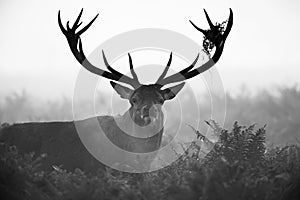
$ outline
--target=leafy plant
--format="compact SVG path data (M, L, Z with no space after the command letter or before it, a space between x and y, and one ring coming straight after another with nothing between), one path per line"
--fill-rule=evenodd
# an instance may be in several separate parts
M174 199L249 199L284 200L289 199L294 200L299 199L300 175L300 147L293 145L288 145L284 147L267 147L265 143L266 126L255 130L255 124L248 127L234 123L231 131L223 130L214 120L208 123L219 139L210 153L204 159L194 152L199 148L196 143L192 143L178 160L171 165L160 170L149 173L139 174L132 174L121 172L108 168L106 170L100 169L94 174L88 174L79 169L68 171L59 166L53 166L51 171L42 171L39 167L46 155L37 156L32 153L28 154L21 154L15 146L0 145L0 191L1 199L82 199Z

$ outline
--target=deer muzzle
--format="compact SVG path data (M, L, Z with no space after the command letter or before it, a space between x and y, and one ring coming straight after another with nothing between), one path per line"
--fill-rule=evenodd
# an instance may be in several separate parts
M144 120L144 124L147 125L151 123L152 121L152 123L156 123L159 118L160 111L158 107L159 106L154 105L150 107L146 105L141 108L140 118Z

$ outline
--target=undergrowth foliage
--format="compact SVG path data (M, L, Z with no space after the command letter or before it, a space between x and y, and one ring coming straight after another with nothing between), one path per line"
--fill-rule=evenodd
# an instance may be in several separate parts
M181 157L171 165L155 172L140 174L132 174L120 172L112 169L100 170L95 174L88 174L78 169L72 172L64 170L61 166L54 166L52 171L43 171L38 168L46 155L22 154L13 146L0 145L0 191L1 199L74 199L126 199L130 200L139 199L198 199L202 200L211 199L228 199L232 200L251 199L274 199L278 200L299 199L300 175L300 147L293 145L288 145L284 147L266 147L265 142L266 131L265 126L255 130L255 124L248 127L234 123L232 130L224 130L213 121L211 126L219 139L214 145L213 149L203 159L199 155L199 147L196 143L192 143Z
M250 165L254 165L259 162L262 162L265 158L266 147L265 144L265 137L266 135L265 126L255 131L255 124L248 127L244 126L240 126L236 121L231 132L220 128L215 128L220 136L219 141L215 145L211 152L206 156L206 162L215 163L216 159L220 159L231 164L237 162L246 162Z

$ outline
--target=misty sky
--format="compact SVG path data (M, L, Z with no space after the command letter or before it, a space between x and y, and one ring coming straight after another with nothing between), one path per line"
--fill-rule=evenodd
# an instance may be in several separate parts
M72 23L83 6L84 10L82 19L86 24L96 13L101 14L93 25L82 37L86 56L93 51L98 45L113 36L126 31L141 28L160 28L173 30L183 34L200 43L202 42L202 35L190 26L188 20L190 19L201 27L208 28L202 8L206 8L212 20L220 22L228 18L230 6L233 10L234 16L234 24L225 46L224 52L217 66L226 91L231 92L237 91L244 84L252 89L261 88L272 88L276 85L289 85L299 84L300 65L299 52L300 42L299 38L300 0L266 0L262 1L256 0L247 1L229 0L212 1L194 0L188 1L160 0L142 1L135 0L117 1L113 0L107 1L100 0L92 1L64 1L54 0L50 1L34 0L0 0L0 61L0 98L14 92L20 92L24 89L29 93L44 99L52 99L62 96L71 97L75 81L80 68L70 51L65 38L62 34L57 23L57 11L61 10L64 23L70 19ZM161 59L164 63L167 58Z

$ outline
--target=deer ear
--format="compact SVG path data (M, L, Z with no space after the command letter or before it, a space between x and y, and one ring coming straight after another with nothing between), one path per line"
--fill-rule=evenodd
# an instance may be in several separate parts
M184 81L183 83L173 86L169 88L167 88L163 90L162 91L163 97L165 100L169 100L174 98L177 94L183 87L185 85Z
M116 83L112 81L110 81L110 83L114 89L120 96L120 97L125 99L129 99L133 91L132 89L126 87Z

